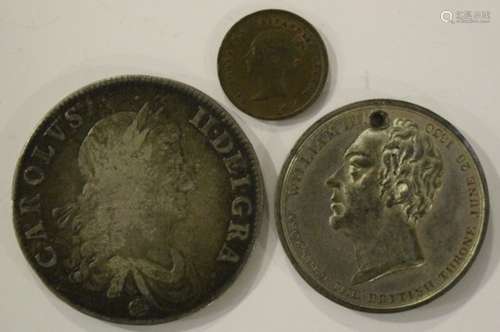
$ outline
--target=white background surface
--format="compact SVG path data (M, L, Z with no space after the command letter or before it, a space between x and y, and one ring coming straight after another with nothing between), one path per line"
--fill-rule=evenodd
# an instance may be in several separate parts
M500 138L500 1L326 1L215 1L135 1L129 0L41 1L1 0L0 5L0 200L1 212L0 235L0 331L374 331L500 331L500 227L496 223L500 213L500 156L499 152ZM121 74L152 74L182 81L200 89L218 101L235 117L254 145L261 163L267 189L269 212L249 263L231 289L207 308L180 321L152 327L121 326L103 322L79 313L53 296L42 284L24 259L16 241L12 225L10 193L15 163L24 144L47 111L68 94L93 81ZM277 238L272 209L277 175L287 154L301 133L324 114L348 103L369 98L394 98L413 102L433 110L453 123L468 138L482 162L490 188L491 214L489 228L483 248L472 268L460 283L441 298L418 309L396 314L369 314L352 311L327 300L310 288L298 275L289 262ZM225 96L218 82L216 64L218 48L225 33L241 17L254 11L270 7L286 9L303 16L318 29L327 45L331 67L329 81L321 98L312 108L295 118L278 122L267 122L253 119L238 111ZM485 24L445 24L439 19L442 10L489 10L492 22Z

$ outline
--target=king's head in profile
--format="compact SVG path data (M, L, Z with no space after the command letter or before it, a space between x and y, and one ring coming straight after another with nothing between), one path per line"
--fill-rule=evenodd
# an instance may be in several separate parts
M328 224L335 230L341 232L351 239L354 245L357 264L351 283L355 285L373 281L396 272L421 266L425 260L416 229L432 208L441 186L443 163L439 152L428 135L421 130L415 122L405 119L395 118L391 122L383 111L376 111L370 117L371 127L362 132L348 148L345 152L342 163L327 180L327 185L332 191L330 202L331 213Z
M194 300L198 295L198 276L194 266L183 250L173 246L172 236L177 225L185 220L188 204L187 195L195 186L187 167L181 144L181 130L168 116L161 106L153 107L145 103L138 112L118 111L100 120L93 126L80 146L78 157L78 166L82 177L83 187L75 201L61 208L54 209L54 215L70 240L69 256L65 262L68 272L69 280L91 291L104 292L108 298L130 297L129 311L132 316L141 316L150 309L167 311Z

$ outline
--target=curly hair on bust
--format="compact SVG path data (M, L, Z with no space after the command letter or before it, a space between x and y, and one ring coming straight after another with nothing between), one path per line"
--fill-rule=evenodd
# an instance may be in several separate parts
M442 184L443 161L439 151L434 146L430 137L421 131L415 122L405 119L396 118L387 129L388 139L382 150L382 162L380 174L380 196L385 199L388 206L400 205L408 217L406 221L411 227L415 227L420 219L431 209L437 194Z

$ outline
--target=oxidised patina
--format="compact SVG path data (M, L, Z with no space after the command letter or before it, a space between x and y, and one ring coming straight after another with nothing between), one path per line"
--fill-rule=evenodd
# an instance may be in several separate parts
M57 105L35 131L19 161L13 193L15 228L24 254L42 280L58 296L79 310L96 317L121 323L150 324L172 320L208 304L230 285L244 264L252 248L262 213L262 185L258 162L250 143L232 118L213 100L187 85L164 79L142 76L127 76L100 82L81 89Z
M290 12L272 9L259 11L244 17L231 28L223 40L218 56L218 72L221 85L229 99L240 109L251 116L264 119L279 119L292 116L304 110L318 98L325 84L328 73L328 59L325 46L319 34L314 27L302 18Z

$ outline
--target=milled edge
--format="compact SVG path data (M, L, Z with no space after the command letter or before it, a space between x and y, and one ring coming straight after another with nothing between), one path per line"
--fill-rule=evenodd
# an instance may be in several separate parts
M14 228L19 247L34 272L42 282L53 294L71 307L89 316L113 323L136 325L152 325L164 323L176 320L201 310L220 298L235 281L247 264L249 257L255 246L256 239L259 235L262 227L264 207L264 184L259 162L257 155L250 141L244 132L231 115L213 99L199 90L193 87L175 80L147 75L122 75L100 80L88 84L65 97L50 110L37 125L35 129L24 146L16 164L12 185L12 193L11 197ZM231 129L246 151L251 164L249 168L255 179L256 208L255 213L255 229L239 266L233 274L227 280L222 287L218 288L208 300L186 312L163 319L133 320L110 318L91 311L82 306L73 303L61 294L38 273L32 261L25 251L22 242L20 224L16 211L16 199L18 195L16 185L21 168L21 162L34 138L48 124L70 103L84 95L103 88L126 83L147 83L158 84L163 87L171 88L181 93L194 98L201 104L205 104L218 116L220 121Z

